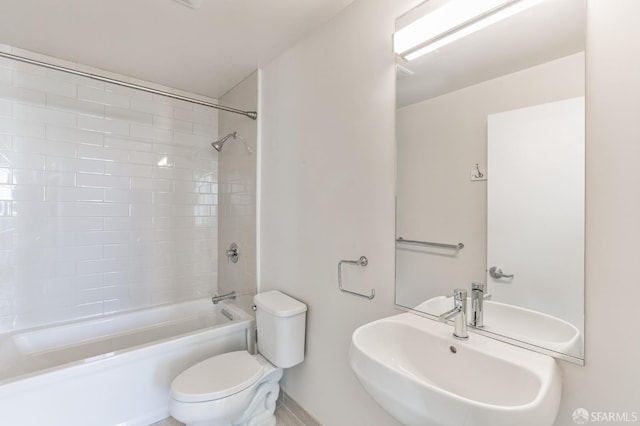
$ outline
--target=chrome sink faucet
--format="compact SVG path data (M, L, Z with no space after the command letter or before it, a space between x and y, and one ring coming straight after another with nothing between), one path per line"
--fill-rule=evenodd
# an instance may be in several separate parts
M438 316L445 322L454 317L454 329L453 336L459 339L468 339L466 316L467 302L467 292L463 289L454 289L453 299L454 297L454 308Z
M484 299L491 299L491 295L486 293L487 289L486 283L476 282L471 283L471 315L469 325L478 328L483 328L484 326L483 320L484 308Z

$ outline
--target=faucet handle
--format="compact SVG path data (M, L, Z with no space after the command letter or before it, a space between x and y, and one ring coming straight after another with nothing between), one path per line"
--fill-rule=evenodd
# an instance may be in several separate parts
M472 292L474 290L480 291L484 293L487 289L487 287L486 283L480 282L472 282L471 287Z
M453 293L454 300L459 301L466 300L467 296L467 292L466 289L456 288Z

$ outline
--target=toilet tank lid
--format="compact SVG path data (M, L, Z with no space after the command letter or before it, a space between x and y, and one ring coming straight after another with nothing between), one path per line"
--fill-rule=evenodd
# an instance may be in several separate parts
M272 315L280 317L288 317L306 312L307 306L303 303L277 290L273 290L271 291L263 292L255 295L253 300L257 307L267 312Z

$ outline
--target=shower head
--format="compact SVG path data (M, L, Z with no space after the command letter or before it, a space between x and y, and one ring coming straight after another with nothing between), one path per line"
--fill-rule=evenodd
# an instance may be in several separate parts
M236 139L238 136L236 131L225 136L219 140L211 143L212 147L217 150L215 151L221 152L223 146L226 141L230 138Z

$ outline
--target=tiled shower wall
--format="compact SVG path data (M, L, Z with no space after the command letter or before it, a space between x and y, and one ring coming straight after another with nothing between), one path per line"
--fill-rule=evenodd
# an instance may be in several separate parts
M213 294L217 289L217 154L209 145L219 135L217 110L143 92L0 58L0 331L105 314ZM44 61L101 74L106 73L46 57ZM109 74L107 76L186 95L168 88ZM41 56L4 46L0 48L15 54L43 60Z
M225 144L220 155L219 184L220 182L219 241L218 249L221 254L218 265L219 277L218 289L222 294L233 290L239 294L235 302L247 312L251 313L251 306L257 290L257 281L256 262L257 258L256 231L257 207L256 203L257 187L257 122L240 115L225 114L220 117L220 135L237 132L238 138ZM257 70L220 98L221 103L247 110L256 111L258 102L258 73ZM237 263L230 262L224 254L232 242L237 242L240 255Z

